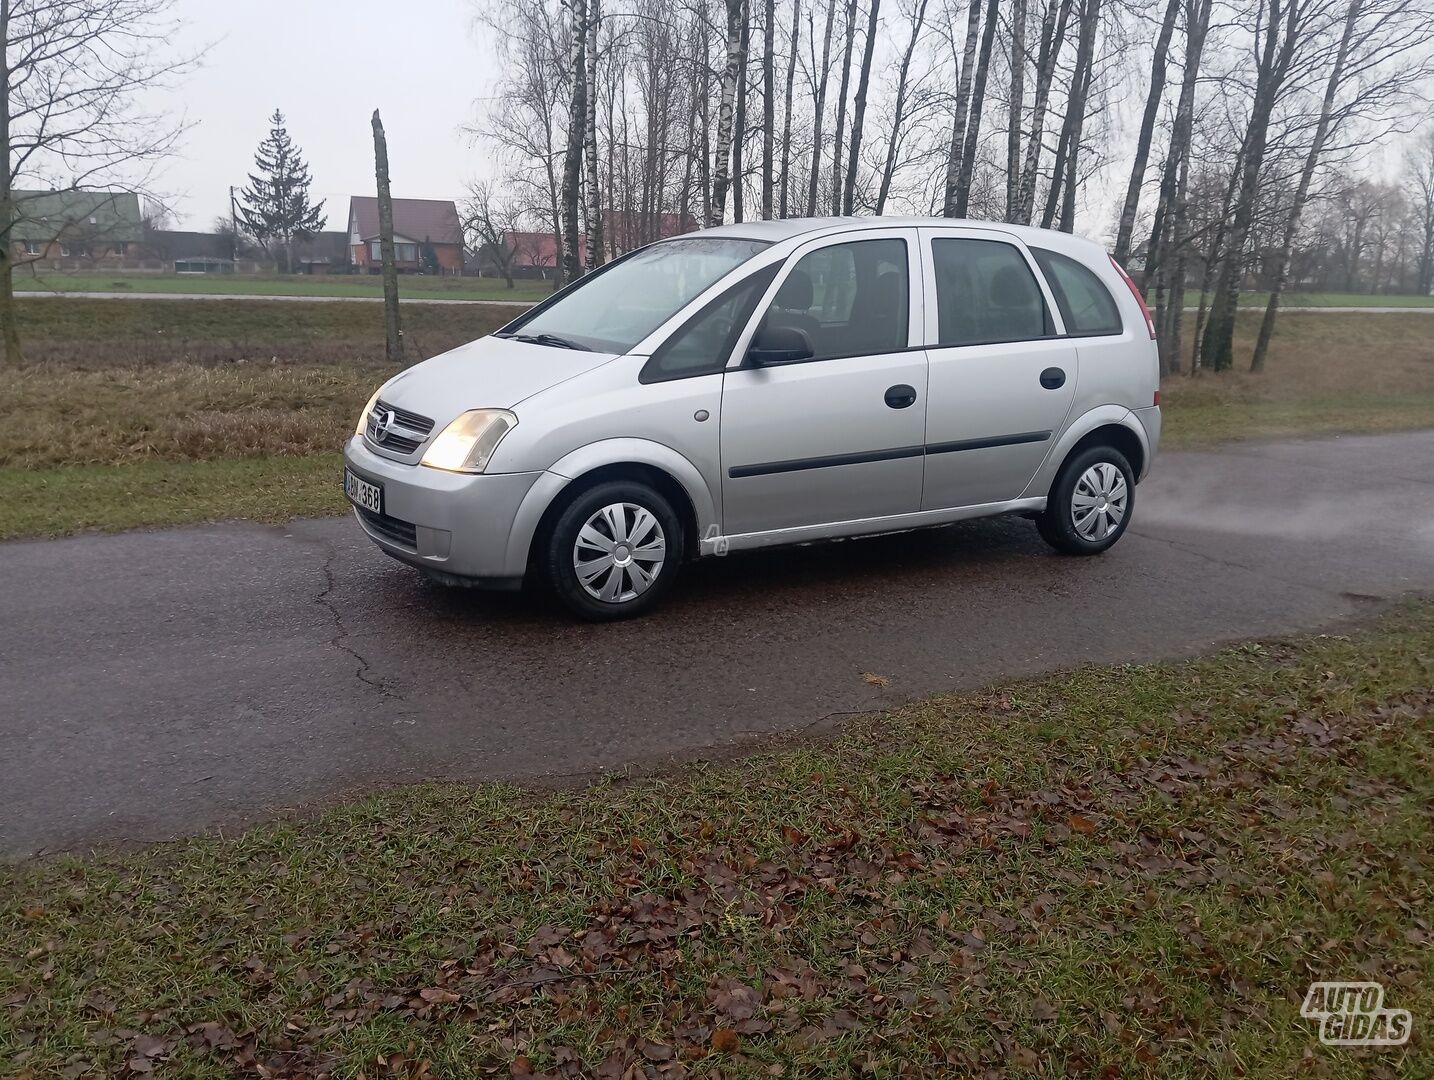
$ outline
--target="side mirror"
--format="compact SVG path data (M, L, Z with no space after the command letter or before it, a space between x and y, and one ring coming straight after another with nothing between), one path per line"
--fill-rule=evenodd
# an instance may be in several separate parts
M807 332L794 327L771 327L763 326L757 332L746 355L750 364L757 367L797 362L810 359L814 356L814 349Z

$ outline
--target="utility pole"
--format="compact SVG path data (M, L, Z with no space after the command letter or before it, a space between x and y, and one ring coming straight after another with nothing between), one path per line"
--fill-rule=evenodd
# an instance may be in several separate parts
M402 364L404 360L399 317L397 276L394 245L392 208L386 140L378 108L371 114L375 153L377 193L385 316L386 358L390 364Z

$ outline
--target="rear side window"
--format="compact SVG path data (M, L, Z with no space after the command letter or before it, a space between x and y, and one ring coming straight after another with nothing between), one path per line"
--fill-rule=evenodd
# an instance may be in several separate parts
M1123 327L1117 306L1109 292L1094 272L1070 257L1046 249L1032 248L1032 253L1043 272L1060 309L1068 334L1084 336L1120 334Z
M721 371L725 366L738 337L749 319L759 299L775 276L781 264L775 264L751 275L708 304L659 347L645 365L639 377L639 382L648 383L689 377Z
M934 238L932 244L940 347L1021 341L1053 336L1054 330L1042 293L1027 262L1015 247L1004 242L972 239Z

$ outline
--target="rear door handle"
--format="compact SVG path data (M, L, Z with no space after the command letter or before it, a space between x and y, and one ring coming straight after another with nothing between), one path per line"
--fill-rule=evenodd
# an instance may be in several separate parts
M893 409L904 409L914 404L917 398L917 393L914 387L907 384L897 384L887 389L884 398L886 404Z
M1066 378L1065 370L1055 367L1051 367L1042 371L1039 378L1040 384L1045 388L1051 390L1058 389L1064 385Z

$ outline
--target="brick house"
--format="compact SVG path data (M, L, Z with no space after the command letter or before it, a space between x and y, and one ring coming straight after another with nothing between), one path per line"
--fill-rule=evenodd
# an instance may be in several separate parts
M145 231L138 195L132 192L78 191L13 191L14 217L7 236L16 264L39 263L48 268L75 269L99 266L118 267L138 258Z
M396 266L401 273L433 272L424 265L425 249L431 248L440 274L461 274L463 267L463 235L455 203L449 200L403 199L392 199ZM350 264L361 272L378 273L381 269L378 204L377 197L353 196L350 201L348 224L348 251Z

